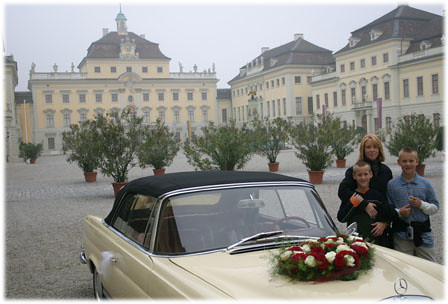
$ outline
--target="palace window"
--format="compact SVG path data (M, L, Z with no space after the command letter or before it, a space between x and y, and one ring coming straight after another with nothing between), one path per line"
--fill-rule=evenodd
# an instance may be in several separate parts
M377 60L376 56L372 56L371 59L371 65L373 66L377 64Z
M116 73L117 71L116 67L115 66L111 66L113 67L110 67L110 72L112 73Z
M46 127L49 128L54 128L54 114L52 113L47 113L46 116Z
M434 74L430 77L432 77L432 94L439 94L439 79L438 74Z
M95 66L97 67L94 67L94 72L96 73L100 73L101 72L101 68L99 66Z
M132 67L126 67L126 72L132 72Z
M69 127L71 123L71 116L69 112L64 112L63 115L63 119L64 127Z
M78 98L79 96L79 103L86 103L86 94L84 93L79 93Z
M389 100L390 98L390 83L388 82L384 82L384 96L385 100Z
M316 95L316 108L319 109L320 109L320 96L318 95Z
M142 67L142 73L148 73L148 67L144 66L146 67Z
M403 82L403 97L405 98L409 98L409 81L408 79L404 79Z
M350 62L350 70L353 71L355 70L355 62Z
M207 92L201 92L201 97L202 101L206 101L207 99Z
M64 104L68 104L70 100L69 95L70 94L63 94L62 97L62 101Z
M419 77L417 77L417 96L423 96L423 77L421 76Z
M143 101L148 102L150 101L150 97L149 92L143 92Z
M346 90L344 89L342 90L341 91L341 95L342 105L346 105Z
M296 115L301 115L302 113L302 97L296 97Z
M340 72L343 73L345 72L345 66L346 65L342 64L340 66Z
M112 93L111 96L111 101L114 102L118 102L118 93Z
M95 100L97 103L101 103L102 101L102 93L95 93Z
M301 82L301 76L295 76L295 84L300 84Z
M361 59L360 62L360 68L365 68L365 59Z
M334 107L336 107L338 106L337 96L337 92L333 92L333 99L334 105L333 103Z
M388 53L384 53L383 56L383 63L388 63L389 61L389 54Z
M187 99L188 101L192 101L193 99L193 92L187 92Z
M159 73L163 73L163 67L157 67L157 72Z
M46 94L45 95L45 100L46 104L52 104L53 97L52 94L48 93Z
M158 101L164 101L164 93L162 92L158 92Z

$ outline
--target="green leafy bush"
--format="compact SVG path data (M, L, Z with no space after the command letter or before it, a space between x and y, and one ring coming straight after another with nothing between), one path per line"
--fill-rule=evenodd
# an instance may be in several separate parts
M437 130L435 130L430 120L422 115L412 114L408 116L402 117L393 128L390 139L386 146L392 155L397 156L402 148L407 146L416 149L421 165L426 159L435 155L436 145Z
M202 128L203 136L195 136L192 142L186 141L183 146L185 155L189 163L200 170L228 170L230 171L243 168L254 152L255 140L254 134L245 124L240 128L237 127L235 121L231 120L228 124L220 126L216 126L211 121L208 126Z

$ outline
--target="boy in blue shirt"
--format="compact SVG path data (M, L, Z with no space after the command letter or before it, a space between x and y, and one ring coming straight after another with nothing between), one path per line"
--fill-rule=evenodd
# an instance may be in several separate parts
M436 262L433 235L431 231L429 216L437 213L439 208L439 204L434 190L430 182L417 174L415 169L419 163L417 152L413 148L405 147L399 153L398 163L402 170L402 175L389 181L387 193L389 203L395 208L399 215L399 220L393 223L394 237L394 248L402 252Z

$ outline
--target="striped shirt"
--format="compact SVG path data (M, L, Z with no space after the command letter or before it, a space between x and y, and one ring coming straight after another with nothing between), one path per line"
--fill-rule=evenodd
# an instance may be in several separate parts
M387 198L389 202L394 208L399 209L408 204L410 204L409 196L414 196L427 203L436 205L438 210L439 204L434 189L429 181L416 174L415 178L410 182L403 178L401 175L389 181L387 189ZM411 208L411 216L407 218L400 217L400 219L408 223L414 221L425 222L430 216L423 212L421 208L417 208L410 205ZM423 242L422 247L434 247L434 241L432 232L426 232L422 234ZM397 234L401 239L406 239L406 232L398 232Z

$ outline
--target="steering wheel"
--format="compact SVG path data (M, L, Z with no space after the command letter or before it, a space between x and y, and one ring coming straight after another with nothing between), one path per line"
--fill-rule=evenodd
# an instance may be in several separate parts
M279 219L275 221L274 225L279 225L277 226L281 227L281 223L291 220L298 220L306 224L306 228L310 228L310 225L307 220L301 217L295 216L286 216L286 217Z

